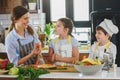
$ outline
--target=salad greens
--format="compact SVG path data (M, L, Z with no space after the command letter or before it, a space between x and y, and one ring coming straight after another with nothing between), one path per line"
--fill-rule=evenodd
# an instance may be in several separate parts
M28 68L22 67L17 67L19 68L18 79L19 80L24 80L25 77L29 79L27 80L39 80L38 76L39 78L39 75L44 74L51 73L44 69L36 69L29 66Z

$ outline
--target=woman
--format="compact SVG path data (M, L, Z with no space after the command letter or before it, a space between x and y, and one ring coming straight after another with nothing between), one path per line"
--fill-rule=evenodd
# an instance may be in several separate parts
M11 20L12 22L10 26L9 25L8 33L5 40L5 44L8 57L10 62L16 64L14 65L19 65L23 64L25 65L32 64L36 64L34 63L38 64L41 63L39 54L40 54L41 51L40 42L38 38L37 33L36 35L32 27L28 25L29 21L29 11L25 8L21 6L18 6L14 8L13 9L11 16ZM38 43L40 43L36 45L38 46L35 46L37 42Z
M78 45L78 41L73 37L71 33L72 33L73 25L73 21L72 23L71 19L67 18L61 18L57 21L55 29L55 34L60 36L56 38L51 41L49 47L49 56L51 57L51 61L55 63L57 65L67 65L65 64L70 65L75 61L79 60L79 54Z

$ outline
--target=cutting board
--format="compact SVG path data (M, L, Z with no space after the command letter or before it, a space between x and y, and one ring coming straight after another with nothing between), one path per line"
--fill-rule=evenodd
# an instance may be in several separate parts
M47 69L48 71L53 72L78 72L73 66L69 66L67 67L63 67L63 69L58 67L54 69L55 68L51 69Z
M65 66L64 68L63 66L55 66L51 64L51 67L50 64L43 64L43 65L31 65L32 67L34 67L34 68L40 68L40 66L44 66L44 67L41 67L41 68L44 68L47 69L49 72L79 72L74 67L74 66ZM25 66L28 67L28 65ZM46 66L48 67L46 68ZM45 65L47 65L45 66ZM49 66L48 65L49 65Z

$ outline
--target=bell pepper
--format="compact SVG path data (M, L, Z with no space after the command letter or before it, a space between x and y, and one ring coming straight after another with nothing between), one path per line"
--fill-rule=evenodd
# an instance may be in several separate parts
M4 60L0 60L0 69L2 69L6 68L7 63L8 65L9 60L7 59L2 59Z

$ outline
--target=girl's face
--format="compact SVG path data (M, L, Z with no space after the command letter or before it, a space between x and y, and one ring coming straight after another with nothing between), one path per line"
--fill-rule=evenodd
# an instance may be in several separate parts
M65 29L63 23L64 22L58 21L57 21L55 29L55 33L56 35L60 35L65 34Z
M107 33L106 35L100 30L96 30L96 35L95 35L98 42L104 42L104 41L109 39L109 35Z
M25 28L27 28L29 21L29 12L25 14L23 16L17 20L16 21L17 26Z

